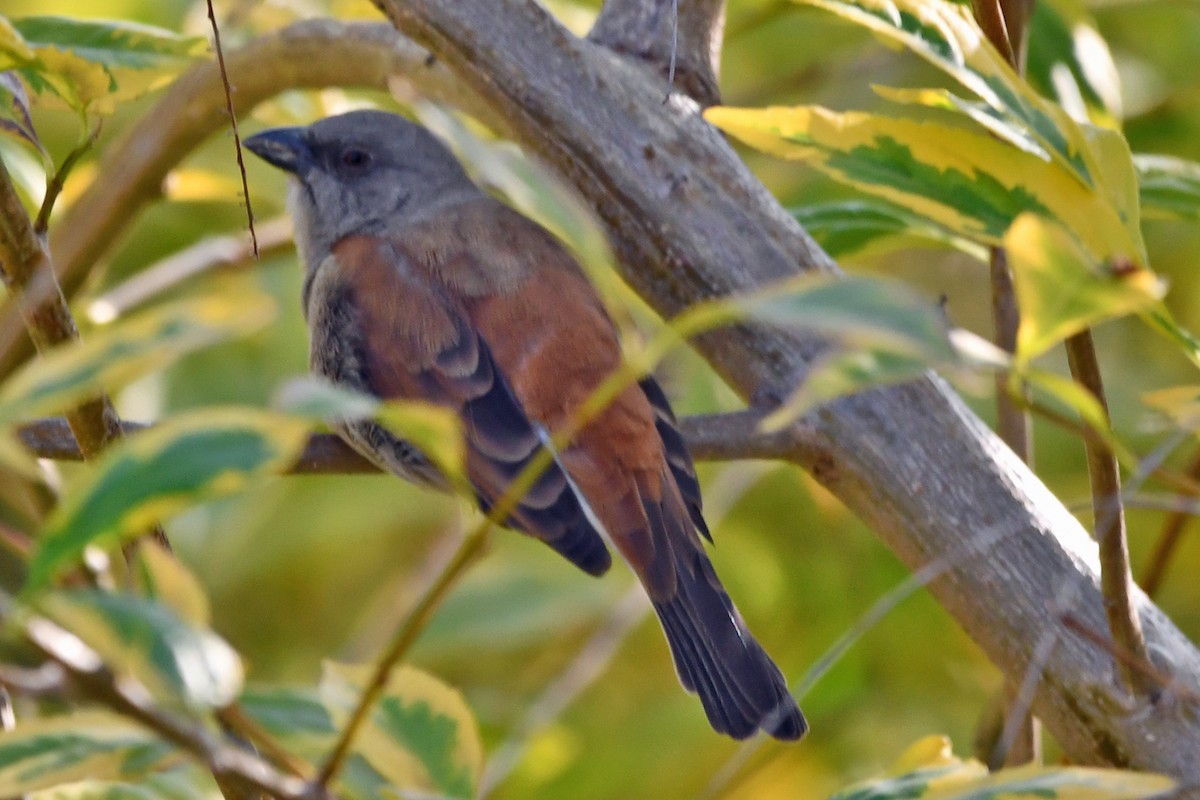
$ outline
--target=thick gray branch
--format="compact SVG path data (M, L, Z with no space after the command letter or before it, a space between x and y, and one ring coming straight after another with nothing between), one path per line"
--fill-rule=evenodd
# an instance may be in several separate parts
M821 408L799 423L811 443L797 459L873 527L913 570L936 562L946 567L930 590L1012 680L1040 672L1034 706L1072 757L1080 761L1134 766L1200 782L1200 727L1174 702L1131 701L1121 691L1111 655L1060 623L1067 610L1092 630L1105 630L1094 544L1076 520L940 380L932 377L903 386L847 398ZM573 183L603 218L626 280L667 317L700 300L757 287L802 271L835 271L836 267L746 169L719 133L705 123L692 102L663 103L659 75L595 43L574 38L539 6L526 0L458 0L454 3L380 0L394 24L435 53L488 103L527 148L540 155ZM824 343L801 332L746 325L704 336L696 345L722 376L746 398L776 398L796 384ZM1196 689L1200 653L1140 591L1134 598L1151 648L1174 678Z

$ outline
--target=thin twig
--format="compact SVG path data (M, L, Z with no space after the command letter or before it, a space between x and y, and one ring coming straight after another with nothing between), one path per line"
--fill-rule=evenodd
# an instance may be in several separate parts
M486 518L469 532L429 589L425 592L393 636L387 648L377 663L371 679L342 731L334 748L327 757L313 782L314 786L324 790L336 777L348 757L350 748L361 727L385 688L392 671L415 641L433 611L465 572L484 551L493 522L490 518Z
M243 196L246 207L248 227L254 256L258 257L259 252L252 207L248 187L248 181L239 131L232 98L233 91L228 77L223 50L221 45L219 29L212 0L206 0L207 11L211 26L220 75L225 94L226 106L235 145L236 159L241 179Z
M0 277L10 292L17 296L28 333L39 352L79 337L77 326L58 284L51 258L43 238L38 235L16 192L4 162L0 158ZM81 403L66 413L67 423L84 459L93 461L110 441L121 437L120 421L107 395L102 394ZM170 545L161 527L155 523L147 532L170 551Z
M155 706L145 688L125 678L118 680L104 666L101 658L74 635L45 618L30 615L23 622L24 633L31 643L53 661L61 671L39 671L40 683L32 684L27 678L36 674L29 670L18 671L8 668L0 671L0 683L17 692L36 689L45 694L63 689L73 690L139 723L168 741L195 756L218 778L232 783L245 793L263 793L282 800L326 800L331 796L321 788L294 777L280 774L272 766L253 754L228 746L215 737L204 725L175 715ZM4 606L11 606L11 599L5 599ZM45 680L57 676L56 682Z
M1137 658L1149 661L1140 621L1132 604L1133 582L1130 568L1118 462L1107 443L1089 427L1084 438L1093 502L1095 535L1099 545L1102 591L1107 619L1114 641ZM1066 348L1071 372L1076 381L1094 396L1108 420L1108 407L1093 339L1089 329L1068 338ZM1127 686L1134 693L1145 693L1152 689L1142 674L1122 662L1119 667Z
M196 277L218 269L237 269L258 259L266 259L295 249L290 218L280 217L258 226L258 254L254 252L253 243L248 243L243 235L210 237L175 253L143 270L88 303L88 316L97 323L108 322L160 295Z
M55 204L65 185L66 179L80 158L92 147L99 136L103 122L98 122L92 130L66 157L61 164L55 171L52 176L48 176L44 198L34 223L34 232L40 237L45 235L48 229L49 220Z
M292 754L276 741L274 737L245 712L239 704L235 703L217 711L217 717L225 727L263 751L274 763L296 777L307 778L311 770L309 766Z

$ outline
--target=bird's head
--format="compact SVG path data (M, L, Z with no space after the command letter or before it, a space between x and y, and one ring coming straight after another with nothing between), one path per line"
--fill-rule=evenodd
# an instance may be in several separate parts
M311 266L320 262L338 240L352 234L387 234L451 204L481 194L448 148L422 126L394 114L372 110L360 110L324 119L307 126L269 129L247 139L244 146L263 159L293 176L289 200L303 257Z

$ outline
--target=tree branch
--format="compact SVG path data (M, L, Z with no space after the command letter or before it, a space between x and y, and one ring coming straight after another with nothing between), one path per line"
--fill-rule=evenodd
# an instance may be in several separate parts
M680 419L680 427L692 454L698 461L719 461L757 459L799 461L810 446L801 428L792 428L776 433L764 433L757 429L764 415L746 411L723 414L701 415ZM370 474L379 472L379 468L361 456L335 434L312 434L297 462L287 470L287 474ZM46 418L22 425L17 432L20 441L35 457L55 460L74 461L82 458L64 419ZM127 422L123 424L127 433L134 434L147 428L147 424Z
M797 460L865 520L914 571L981 531L1004 531L985 555L956 564L929 589L1011 679L1020 679L1032 663L1036 670L1035 709L1074 760L1163 771L1188 781L1200 781L1200 726L1163 704L1128 696L1114 677L1111 656L1048 614L1062 586L1079 587L1068 611L1093 630L1105 628L1095 544L1068 511L939 379L931 378L841 399L820 408L798 424L808 444ZM697 106L676 96L664 107L659 80L605 47L573 37L539 6L528 0L460 0L452 2L377 0L397 27L430 49L484 99L520 141L572 182L604 221L625 279L666 317L698 301L758 287L803 271L836 272L836 267L748 171L719 133L703 122ZM826 343L800 331L744 324L701 336L695 344L726 381L744 397L767 403L791 390ZM1192 687L1200 670L1200 653L1144 595L1132 595L1152 651L1169 659L1174 677ZM1054 637L1043 662L1038 646L1044 634Z

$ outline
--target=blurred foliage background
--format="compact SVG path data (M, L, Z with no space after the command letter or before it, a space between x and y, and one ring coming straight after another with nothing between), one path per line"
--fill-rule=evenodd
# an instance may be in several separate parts
M814 798L883 769L910 742L928 733L947 733L964 754L1001 677L923 590L900 602L800 699L813 729L799 747L764 742L740 769L741 746L710 733L697 702L680 691L662 638L646 608L622 600L634 582L619 568L598 582L578 573L545 547L506 533L440 610L409 659L462 690L479 719L488 753L495 753L519 729L527 712L596 639L634 612L637 622L609 643L597 676L562 713L533 732L527 751L491 793L492 798ZM214 626L245 657L250 682L315 682L323 659L369 660L429 576L429 566L474 518L464 502L420 491L391 477L283 477L239 498L215 502L168 521L171 542L211 594ZM865 527L798 469L763 463L701 466L718 570L749 623L795 685L875 601L905 579L908 573ZM731 0L721 76L724 101L732 105L819 103L839 110L878 107L871 83L918 87L931 81L931 70L913 57L890 51L834 16L775 0ZM1200 80L1194 67L1200 6L1178 0L1061 0L1094 19L1116 62L1123 101L1123 126L1134 150L1200 159ZM149 421L176 410L225 403L266 403L284 380L306 371L306 336L299 310L301 273L291 253L198 279L230 293L256 285L276 298L279 318L266 332L200 353L123 391L117 401L124 418ZM165 257L212 234L243 232L245 224L231 136L209 140L170 180L166 198L144 213L74 305L82 322L90 301ZM569 241L594 275L607 274L606 254L594 223L546 173L472 123L424 106L416 111L427 124L472 145L460 151L490 183ZM991 325L986 268L956 251L889 240L839 258L846 270L895 276L945 301L953 322L987 336ZM1191 365L1135 321L1119 321L1096 331L1116 428L1144 452L1153 433L1141 393L1188 381ZM33 13L125 18L207 37L204 4L178 0L2 0L0 10L11 18ZM1184 327L1200 331L1200 285L1194 267L1200 229L1179 222L1145 221L1151 265L1172 284L1167 303ZM226 48L303 16L375 17L365 1L217 2ZM1036 424L1035 469L1055 493L1087 514L1087 477L1081 443L1057 427ZM680 352L663 365L661 376L680 414L735 409L740 404L694 354ZM280 96L240 122L244 135L273 123L304 122L366 102L397 108L387 96L330 91ZM787 206L855 196L811 170L746 152L755 171ZM1186 540L1158 600L1187 634L1200 638L1200 585L1183 577L1200 569L1200 542ZM284 179L264 164L247 163L254 211L261 221L283 213ZM40 108L37 129L58 160L74 145L79 129L71 113ZM1129 527L1136 574L1155 542L1164 513L1131 506ZM157 99L153 95L123 106L105 122L93 160ZM37 163L10 142L0 142L4 158L35 195L41 182ZM598 5L553 2L549 5L576 30L585 30ZM608 296L649 331L659 324L625 292L605 281ZM93 176L87 162L71 175L66 201ZM966 399L987 420L993 416L992 398L984 393ZM1044 365L1063 369L1053 354Z

